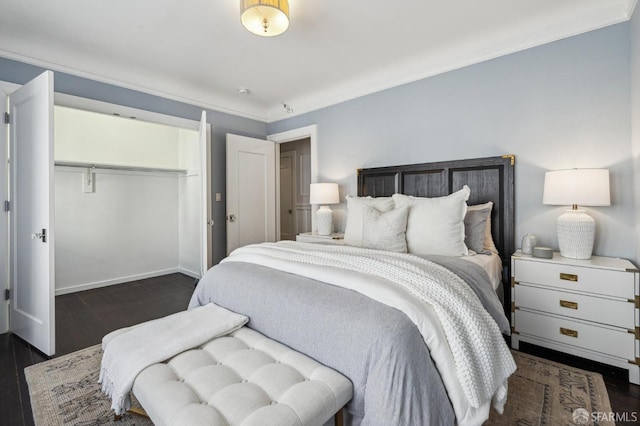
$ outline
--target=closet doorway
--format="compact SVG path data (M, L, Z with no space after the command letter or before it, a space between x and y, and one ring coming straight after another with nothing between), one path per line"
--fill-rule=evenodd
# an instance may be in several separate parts
M310 137L279 144L280 152L279 184L280 210L280 240L295 240L297 234L311 231L311 206L309 202L309 191L311 180L311 148Z
M92 105L101 111L58 105L54 106L55 161L55 191L56 265L55 272L56 294L62 294L179 272L198 279L211 264L211 236L209 184L208 137L203 148L199 123L185 120L177 126L173 117L168 120L154 114L153 120L139 117L141 111L104 112L105 105Z
M64 271L64 267L54 264L55 257L68 258L67 263L82 271L92 262L96 265L110 261L98 254L107 238L107 221L97 221L80 232L80 222L108 211L120 213L129 226L137 213L134 203L102 202L100 210L72 199L79 192L88 196L110 185L100 185L99 168L113 172L173 174L175 179L182 175L191 181L186 191L174 191L193 198L187 209L178 208L177 217L193 216L194 220L186 220L182 228L195 238L188 244L180 238L173 250L179 253L171 268L198 277L212 264L211 247L212 233L210 183L210 148L211 130L203 110L200 122L153 113L53 92L53 73L48 70L23 86L0 82L0 92L7 98L1 107L8 124L0 136L4 167L0 167L0 195L4 196L5 215L0 227L0 252L4 254L0 262L0 277L3 289L11 299L11 316L8 301L0 305L0 332L12 331L49 356L55 354L55 293L78 291L172 271L167 269L94 281L58 288L54 272ZM197 146L176 155L187 168L161 167L150 172L148 165L141 170L121 170L133 164L96 163L95 159L58 157L61 168L73 169L80 179L73 179L74 190L67 186L54 187L55 176L54 117L65 112L54 113L54 104L60 107L125 117L133 121L147 121L194 131L198 134ZM78 222L66 218L71 237L81 237L93 243L86 246L75 244L57 247L57 229L54 211L58 207L70 210ZM157 224L143 235L145 240L153 240L154 234L166 232L171 226L170 221L155 222L152 214L145 220ZM127 266L145 263L150 250L142 249L122 258ZM91 145L91 138L74 142L81 152ZM56 192L67 198L66 202L54 203ZM39 249L36 261L30 262L29 252ZM121 185L126 193L131 193L136 185ZM122 252L126 252L128 242L121 240L119 246ZM46 176L46 182L34 181L35 175ZM142 154L143 160L155 150L154 146ZM115 149L103 148L102 152L113 156ZM139 222L129 228L136 230L146 225ZM166 199L168 192L152 191L160 193ZM37 212L37 223L30 222ZM191 261L192 268L183 267L189 264L185 259ZM30 322L21 321L22 317L28 317ZM124 150L132 149L134 145L127 145ZM41 161L35 166L28 161ZM46 213L47 221L39 217ZM19 258L22 265L15 266Z

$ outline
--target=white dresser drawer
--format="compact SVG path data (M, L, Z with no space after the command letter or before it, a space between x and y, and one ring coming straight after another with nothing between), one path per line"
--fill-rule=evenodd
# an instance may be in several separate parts
M514 278L516 282L538 284L567 290L612 296L631 300L635 298L634 274L619 271L566 265L517 260L514 264Z
M586 320L633 330L635 326L635 304L627 301L619 301L592 296L572 293L519 284L514 287L514 294L515 306L521 308L527 308L559 315Z
M624 331L618 331L594 325L590 325L568 319L554 317L518 309L515 313L515 329L518 333L525 334L598 352L630 360L635 360L635 335Z

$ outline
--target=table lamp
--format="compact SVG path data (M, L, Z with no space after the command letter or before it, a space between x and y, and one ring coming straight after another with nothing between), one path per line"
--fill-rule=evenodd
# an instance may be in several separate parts
M332 225L333 216L332 212L328 205L329 204L335 204L339 203L339 195L338 184L334 183L312 183L310 186L310 204L322 205L316 212L317 226L317 235L329 235L332 233L333 223Z
M595 235L595 220L583 210L578 209L578 205L583 206L610 206L609 170L605 169L570 169L566 170L550 171L545 173L543 204L548 205L571 205L573 209L565 211L557 220L557 230L559 247L561 256L574 259L589 259L592 253Z

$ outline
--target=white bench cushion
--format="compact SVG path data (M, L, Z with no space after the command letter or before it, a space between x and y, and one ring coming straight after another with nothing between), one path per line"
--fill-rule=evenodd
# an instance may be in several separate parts
M214 339L200 347L182 353L162 363L151 365L139 374L133 385L133 393L154 423L159 426L167 425L250 426L323 425L352 398L352 384L347 378L312 359L266 337L248 328L244 327L229 335Z

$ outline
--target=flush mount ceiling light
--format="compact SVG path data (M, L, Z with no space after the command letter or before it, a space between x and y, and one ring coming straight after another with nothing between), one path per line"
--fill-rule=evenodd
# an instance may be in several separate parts
M288 0L241 0L241 21L244 27L252 33L260 36L269 37L280 35L286 31L289 25L289 9Z

